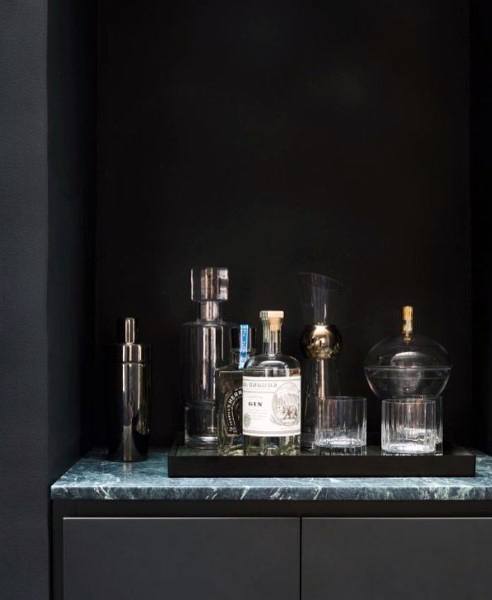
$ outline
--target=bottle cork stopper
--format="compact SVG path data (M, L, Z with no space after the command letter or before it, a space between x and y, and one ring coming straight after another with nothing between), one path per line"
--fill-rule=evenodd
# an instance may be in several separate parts
M260 319L263 321L268 321L270 325L270 331L280 331L282 325L282 321L284 317L284 311L278 310L262 310L260 313Z

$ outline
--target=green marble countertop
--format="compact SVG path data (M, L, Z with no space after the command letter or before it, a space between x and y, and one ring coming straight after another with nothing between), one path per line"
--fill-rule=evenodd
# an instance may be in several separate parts
M492 500L492 456L478 455L476 477L449 478L437 477L354 478L317 477L313 478L168 478L166 451L160 450L150 451L148 461L126 464L106 461L102 453L92 453L81 459L51 486L51 498L55 500L61 499L110 500L265 500L331 501L335 500L386 501L413 501L418 500L463 501Z

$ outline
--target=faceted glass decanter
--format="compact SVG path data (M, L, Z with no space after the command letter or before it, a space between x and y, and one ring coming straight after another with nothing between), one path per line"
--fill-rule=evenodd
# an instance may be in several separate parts
M243 377L243 369L246 362L255 352L255 330L248 325L244 324L231 330L231 341L232 351L230 364L216 370L217 415L218 447L219 454L226 455L243 455L242 415Z
M281 330L284 313L280 311L261 311L260 316L263 328L263 349L261 355L253 356L246 364L243 379L243 425L244 447L246 455L264 455L268 456L297 454L300 449L301 417L301 372L299 363L296 358L281 354Z
M225 365L230 355L230 324L223 320L221 314L221 304L228 299L228 272L226 268L207 267L191 269L191 299L199 304L199 315L197 320L183 325L181 343L181 387L185 411L185 442L187 446L210 448L217 444L216 407L216 369Z

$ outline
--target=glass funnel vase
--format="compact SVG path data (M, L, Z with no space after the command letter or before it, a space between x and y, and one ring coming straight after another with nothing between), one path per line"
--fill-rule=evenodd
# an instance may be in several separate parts
M301 441L303 449L312 450L315 446L315 433L318 405L329 397L341 395L338 371L337 358L342 348L342 338L335 325L330 322L332 307L334 300L342 288L341 284L334 279L323 274L303 272L299 274L300 292L305 326L301 338L301 346L304 357L302 368L302 432Z

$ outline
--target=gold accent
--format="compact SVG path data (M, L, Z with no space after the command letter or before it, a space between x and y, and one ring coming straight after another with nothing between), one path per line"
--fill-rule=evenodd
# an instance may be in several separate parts
M413 306L405 305L407 306L403 306L402 310L403 326L402 330L404 341L409 342L413 339Z
M306 357L317 360L331 359L340 353L342 345L342 339L337 329L332 325L318 325L306 326L301 337L301 346Z

